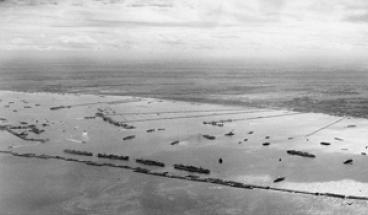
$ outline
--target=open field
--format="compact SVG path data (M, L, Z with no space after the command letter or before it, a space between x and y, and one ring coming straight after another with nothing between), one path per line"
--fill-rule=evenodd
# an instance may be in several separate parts
M0 114L1 119L0 146L1 154L0 207L11 214L61 214L88 214L91 210L106 214L115 214L121 210L136 214L170 214L177 213L220 214L241 214L248 213L267 214L271 211L276 214L363 214L368 202L367 175L367 137L368 123L367 119L334 116L323 114L297 112L279 109L242 107L231 105L210 104L140 97L74 94L28 93L1 91ZM288 153L289 150L312 154L313 158ZM184 168L176 168L180 163ZM15 203L22 207L12 207Z

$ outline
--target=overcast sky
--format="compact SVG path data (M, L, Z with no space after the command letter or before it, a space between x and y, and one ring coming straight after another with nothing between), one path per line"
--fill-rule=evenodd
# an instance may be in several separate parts
M229 57L256 57L325 56L329 57L340 56L352 57L368 55L368 0L362 0L70 0L0 0L0 52L18 52L33 51L43 53L64 52L83 52L91 54L112 53L125 57L134 56L206 56Z

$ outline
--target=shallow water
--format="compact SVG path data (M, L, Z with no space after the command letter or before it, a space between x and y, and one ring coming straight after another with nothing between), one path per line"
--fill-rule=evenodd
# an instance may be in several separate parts
M367 206L367 202L357 201L348 201L310 196L286 194L262 191L231 188L208 184L157 177L134 173L124 170L105 167L92 167L70 162L31 159L0 155L0 169L1 173L0 182L0 209L6 214L28 215L77 214L218 214L330 214L364 214Z
M368 129L367 119L346 118L311 136L305 136L336 121L338 117L323 114L299 113L282 110L243 108L231 106L171 101L148 98L138 98L114 96L100 96L72 94L30 93L18 93L7 91L1 91L0 117L7 119L3 124L18 125L22 121L39 125L47 122L44 133L31 136L50 140L44 143L24 141L4 131L0 132L0 150L11 150L17 152L32 152L38 154L57 155L101 162L112 162L134 167L139 166L160 172L168 172L184 176L189 173L173 169L172 165L178 163L200 166L211 170L211 175L201 177L214 177L261 185L309 191L339 193L349 195L368 196L367 181L368 175L366 157L360 153L366 151L364 140ZM54 207L69 214L103 210L104 207L111 215L123 210L140 214L160 212L169 214L194 205L199 207L189 213L211 212L221 214L240 214L245 211L263 214L269 212L309 214L308 210L323 212L336 210L354 214L358 214L365 202L355 203L353 207L345 208L346 200L337 200L321 197L310 197L265 191L236 191L216 185L205 185L192 182L176 182L185 185L170 186L170 193L178 199L172 209L167 204L166 199L151 201L146 195L156 195L157 186L163 186L175 179L164 179L123 170L105 167L93 167L59 161L44 160L27 162L26 158L9 158L9 155L0 155L5 159L18 161L14 164L9 161L4 161L1 177L3 193L7 202L29 201L20 210L30 209L33 213L47 214ZM115 195L125 199L140 198L139 203L133 201L131 205L117 206L121 200L114 201L108 192L95 190L100 184L92 178L101 179L104 187L108 185L120 171L129 176L123 187L138 187L137 182L145 184L154 181L158 184L130 191L126 195L123 191ZM86 150L95 153L109 153L127 155L131 157L130 161L113 161L93 157L65 154L64 149ZM85 116L93 116L99 109L104 109L115 120L128 122L136 127L135 129L124 129L105 122L99 118L85 120ZM150 167L135 163L136 158L157 160L166 163L166 168ZM288 155L285 151L290 149L309 151L317 156L313 159ZM240 196L232 196L233 204L218 198L222 195L229 196L231 192L242 193L250 204L240 207L241 201ZM232 119L232 122L225 122L223 127L204 125L203 121L221 120ZM305 205L286 209L281 205L301 200L310 202ZM44 173L40 168L34 173L29 172L35 168L33 162L45 164ZM37 180L46 176L46 184L49 188L42 190ZM21 196L24 192L34 193L34 202ZM71 107L52 111L50 107L70 104ZM25 190L12 190L19 179ZM203 138L202 134L214 135L217 139L211 140ZM326 206L315 207L316 201L327 201ZM5 211L12 211L15 206L4 203ZM279 177L286 177L285 181L276 184L272 181ZM353 165L343 165L344 160L354 159ZM123 141L127 135L137 135L134 139ZM330 146L319 145L322 140L331 142ZM48 197L49 193L60 192L58 188L63 191L54 197ZM165 128L161 131L147 132L148 129ZM56 181L47 179L58 175L63 174ZM211 210L212 201L220 206ZM204 201L210 195L215 195L213 200ZM170 145L174 140L180 140L178 145ZM88 189L82 194L75 192L81 189ZM229 131L233 131L235 135L225 136ZM186 186L195 187L184 192ZM270 142L269 146L262 145L265 141ZM219 158L223 158L223 164L218 163ZM259 200L267 201L266 207ZM101 168L101 172L94 172L96 168ZM80 173L81 169L85 170L87 175ZM25 104L33 108L24 108ZM9 181L9 177L18 179ZM8 200L9 192L13 196ZM84 139L87 132L89 139ZM104 203L95 198L102 198ZM29 187L26 181L31 181Z

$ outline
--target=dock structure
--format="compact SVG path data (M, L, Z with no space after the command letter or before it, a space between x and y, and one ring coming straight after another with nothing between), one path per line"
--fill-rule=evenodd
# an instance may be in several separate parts
M122 160L127 161L129 160L129 156L125 156L121 155L110 154L98 153L97 156L99 158L104 158L114 160Z
M165 167L165 164L161 162L152 160L140 159L136 159L136 163L139 163L145 165L154 166Z
M79 155L86 156L93 156L93 153L92 152L84 151L69 149L64 149L63 152L69 154Z
M95 115L95 117L101 118L103 121L108 122L108 123L118 127L121 127L127 129L135 129L135 126L127 124L127 123L122 122L115 120L112 118L106 115L102 112L97 112Z
M210 172L210 170L208 169L204 169L206 168L199 167L188 165L179 164L175 164L173 165L175 169L191 172L201 173L205 174L209 174Z
M166 172L156 172L140 167L133 167L129 166L110 163L102 163L86 160L82 160L55 155L50 155L30 153L20 153L7 150L0 150L0 153L4 154L8 154L14 156L30 158L46 159L65 160L63 161L82 163L86 165L94 166L99 167L105 166L115 168L120 168L134 171L139 173L162 177L179 179L192 181L196 182L209 183L232 187L244 189L253 189L266 190L280 192L295 194L299 194L333 198L342 199L346 200L347 199L355 200L368 201L368 196L347 195L335 193L327 192L318 192L308 191L293 189L281 188L269 186L250 184L217 178L205 178L199 177L195 175L181 176L173 174ZM282 181L283 177L281 177L274 180L278 182Z

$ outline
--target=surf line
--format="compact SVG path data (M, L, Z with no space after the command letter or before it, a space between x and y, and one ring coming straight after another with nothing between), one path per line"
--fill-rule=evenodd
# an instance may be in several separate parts
M269 190L279 192L295 194L301 194L317 196L335 198L341 199L360 200L368 201L368 196L364 196L346 195L326 192L324 193L314 192L274 187L243 183L229 180L225 180L217 178L211 178L193 177L193 175L182 176L178 175L170 174L167 172L154 172L150 170L140 167L133 167L125 165L121 165L110 163L101 163L88 160L81 160L73 158L68 158L60 156L49 155L43 154L38 155L33 153L19 153L11 151L5 150L0 150L0 153L7 154L14 156L30 158L43 159L50 159L61 160L79 163L83 163L87 165L94 166L104 166L116 168L128 169L134 172L142 173L144 174L177 179L206 183L218 184L220 185L244 189L250 189Z

